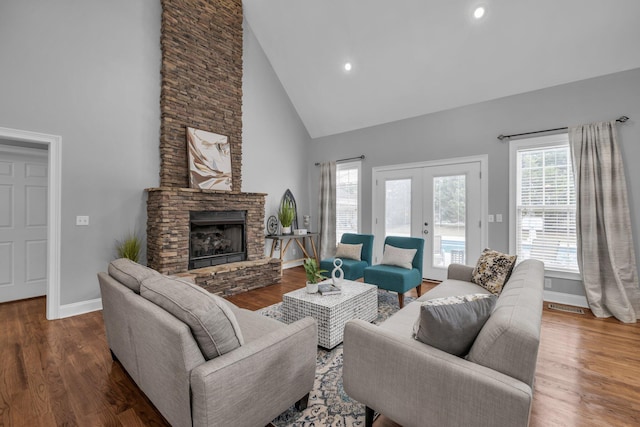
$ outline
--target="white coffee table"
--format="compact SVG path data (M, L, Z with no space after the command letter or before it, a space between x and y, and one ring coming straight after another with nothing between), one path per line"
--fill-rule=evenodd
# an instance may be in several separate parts
M282 311L285 323L290 323L309 316L313 317L318 323L318 345L330 349L343 342L344 326L349 319L359 319L371 322L377 318L378 312L377 286L367 284L359 282L344 280L342 284L342 294L324 296L318 293L308 294L305 287L283 295Z

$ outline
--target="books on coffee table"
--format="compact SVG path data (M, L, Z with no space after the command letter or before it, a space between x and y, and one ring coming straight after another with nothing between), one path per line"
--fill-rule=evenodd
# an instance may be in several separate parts
M318 292L322 295L331 295L340 294L342 290L331 283L320 283L318 286Z

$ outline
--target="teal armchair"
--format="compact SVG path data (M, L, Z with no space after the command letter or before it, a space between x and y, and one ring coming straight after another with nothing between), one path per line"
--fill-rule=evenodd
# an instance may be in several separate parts
M388 236L385 240L385 247L388 245L405 249L417 249L412 262L412 268L408 269L396 266L379 264L365 268L364 273L364 282L376 285L381 289L397 292L400 309L403 307L404 299L404 293L408 291L412 288L416 288L419 297L421 294L421 289L423 266L424 239L411 237Z
M343 263L341 267L344 273L344 279L349 280L355 280L363 277L365 268L371 265L373 254L373 242L374 236L369 234L364 234L344 233L341 238L341 243L350 244L363 244L361 252L360 261L350 259L342 258ZM335 267L333 263L335 258L328 258L320 261L320 268L327 271L327 275L329 276Z

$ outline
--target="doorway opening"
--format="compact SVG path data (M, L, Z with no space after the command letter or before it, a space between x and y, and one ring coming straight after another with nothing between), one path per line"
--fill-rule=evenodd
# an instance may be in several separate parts
M42 219L47 224L46 242L41 245L34 244L32 249L42 252L46 252L46 271L42 275L46 277L46 317L51 320L59 318L60 298L60 216L61 152L61 137L57 136L21 130L0 127L0 143L9 147L39 148L47 152L46 169L46 178L48 185L48 189L46 197L46 219ZM36 188L33 194L36 199L38 192Z

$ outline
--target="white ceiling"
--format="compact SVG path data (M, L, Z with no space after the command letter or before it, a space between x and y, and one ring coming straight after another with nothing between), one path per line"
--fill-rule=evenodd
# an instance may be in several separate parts
M634 0L317 0L243 0L245 16L312 138L348 131L597 76L640 67L640 0ZM472 18L473 10L479 5L487 7L485 17L479 21ZM352 72L346 73L342 65L349 60L353 65Z

